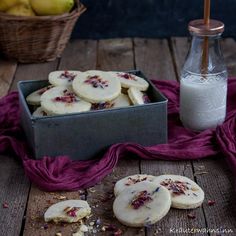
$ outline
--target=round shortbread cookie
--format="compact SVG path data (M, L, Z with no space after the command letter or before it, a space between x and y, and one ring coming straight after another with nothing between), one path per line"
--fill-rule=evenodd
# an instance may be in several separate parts
M53 87L54 86L50 85L48 86L35 91L27 96L26 99L27 103L30 105L34 105L39 106L40 104L40 99L42 94Z
M117 181L114 187L114 195L117 196L125 189L136 184L144 181L153 182L155 185L155 179L156 177L151 175L141 174L135 174L137 175L128 176Z
M108 102L93 103L91 109L92 110L98 110L114 108L126 107L131 105L131 102L128 96L124 94L120 94L115 100Z
M169 191L165 188L161 186L147 181L143 181L127 188L120 193L116 198L113 204L113 211L116 217L122 224L133 227L141 227L151 225L162 219L168 212L170 208L171 204L171 197Z
M200 186L190 179L184 176L174 175L162 175L156 177L156 181L161 185L167 188L171 194L172 206L173 208L184 209L191 209L199 207L202 203L204 199L204 193Z
M91 214L91 209L87 201L81 200L65 200L67 201L62 201L52 205L47 209L44 215L44 219L46 223L52 221L56 223L61 222L65 222L70 223L77 222L81 219Z
M47 113L41 108L43 107L38 107L32 114L32 116L37 117L42 117L47 116Z
M121 85L118 79L116 78L111 77L107 72L95 71L86 71L88 72L81 73L80 76L76 77L74 80L72 84L74 92L79 96L84 99L92 103L108 102L113 100L119 96L121 92Z
M70 71L64 70L66 71L54 71L49 74L48 79L51 84L55 86L71 86L73 81L77 76L81 74L81 72L79 71Z
M134 87L142 91L146 91L148 89L149 85L149 83L144 79L135 75L123 72L108 72L112 75L111 76L119 79L123 88L127 88Z
M51 115L55 115L72 113L89 111L91 107L91 104L85 101L84 101L76 95L76 94L66 87L65 87L59 86L61 87L55 87L51 89L44 93L41 97L41 104L42 108L47 114Z
M130 99L134 105L141 105L145 104L150 103L150 100L147 95L134 87L131 87L128 91L128 95Z

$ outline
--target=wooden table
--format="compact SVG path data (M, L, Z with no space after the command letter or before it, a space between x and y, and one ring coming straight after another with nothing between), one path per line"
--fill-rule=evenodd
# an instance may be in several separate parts
M8 155L1 155L0 174L0 236L13 236L17 235L32 236L51 236L58 232L67 236L72 235L72 231L77 229L78 225L61 225L45 224L41 218L45 210L51 203L60 201L60 197L69 199L86 198L92 207L93 217L87 220L87 224L98 219L102 221L101 226L105 224L113 224L122 230L124 235L136 236L169 235L193 235L193 234L181 233L181 230L199 230L210 229L212 233L195 233L195 235L224 235L216 232L217 229L228 230L229 235L236 235L236 209L233 176L226 164L224 157L194 161L171 162L167 161L147 161L129 157L119 162L117 168L99 184L93 188L82 191L55 193L47 193L30 184L25 175L20 161ZM88 69L119 70L141 69L149 78L156 78L166 80L177 80L189 46L189 41L185 38L157 39L127 39L91 40L79 40L71 41L60 59L49 63L24 65L0 59L0 96L4 96L9 91L16 90L16 85L19 80L40 79L46 79L49 72L58 69L78 69L83 71ZM112 193L114 182L122 177L137 173L143 173L157 175L168 173L184 175L194 179L204 190L206 194L205 201L202 207L195 210L178 210L172 209L166 217L152 227L140 229L130 228L121 225L113 216L112 207L113 198ZM236 75L236 42L232 39L223 39L223 48L230 75ZM95 234L90 233L87 235L111 235L111 231L102 231ZM208 199L216 202L212 207L207 204ZM197 217L191 220L188 216L189 212ZM9 205L6 209L1 204L5 202Z

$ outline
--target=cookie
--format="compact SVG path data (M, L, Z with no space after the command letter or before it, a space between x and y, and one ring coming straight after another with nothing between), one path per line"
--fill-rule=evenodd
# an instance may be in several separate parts
M171 197L169 191L165 188L161 186L147 181L143 181L127 188L120 193L116 198L113 204L113 211L116 217L122 224L133 227L141 227L151 225L162 219L168 212L170 208L171 204Z
M32 116L37 117L42 117L47 116L47 113L41 108L43 107L38 107L32 114Z
M60 222L64 222L69 223L77 222L81 219L91 214L91 209L87 201L81 200L65 200L67 201L62 201L52 205L47 209L44 215L44 219L46 223L52 221L56 223Z
M135 174L137 175L128 176L116 182L115 186L114 187L114 195L117 196L125 189L138 183L145 181L151 182L155 183L155 176L143 174Z
M93 103L91 109L92 110L98 110L114 108L126 107L131 105L131 102L128 96L124 94L120 94L115 100L108 102Z
M200 186L190 179L184 176L174 175L163 175L156 177L156 181L161 185L168 189L171 194L172 206L173 208L184 209L191 209L199 207L202 203L204 199L204 193Z
M134 87L142 91L146 91L148 89L149 85L149 83L145 80L142 78L135 75L123 72L108 72L112 75L111 76L119 79L123 88L127 88Z
M131 104L131 102L128 96L124 94L121 93L113 102L114 105L113 106L114 108L125 107L130 106Z
M116 78L111 77L107 72L95 71L88 71L83 73L79 76L75 78L72 84L73 89L76 94L80 97L92 103L108 102L113 100L119 96L121 92L121 85L118 79Z
M72 113L89 111L91 107L91 104L85 101L80 98L71 90L66 87L58 86L60 87L55 87L51 89L44 93L41 97L41 104L42 108L47 114L51 115L55 115Z
M26 100L29 105L34 105L39 106L40 104L40 99L42 94L53 87L54 86L50 85L48 86L35 91L26 97Z
M134 105L141 105L145 104L150 103L150 100L147 95L136 88L135 87L131 87L128 91L128 95L130 99Z
M48 79L51 84L55 86L71 86L73 81L81 72L79 71L70 71L64 70L66 71L54 71L49 74Z

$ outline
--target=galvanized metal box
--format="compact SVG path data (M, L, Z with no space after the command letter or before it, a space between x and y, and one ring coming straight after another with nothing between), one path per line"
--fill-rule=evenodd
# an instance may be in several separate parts
M167 100L155 87L149 79L150 86L147 93L152 102L144 105L139 105L121 108L117 108L64 115L37 117L33 117L27 104L25 98L32 92L49 84L48 81L37 81L22 81L18 83L19 96L21 112L21 122L29 144L34 151L35 158L39 159L46 155L51 156L67 155L74 160L87 160L97 157L105 151L110 145L118 143L127 142L137 143L148 146L167 142ZM139 70L130 72L146 79Z

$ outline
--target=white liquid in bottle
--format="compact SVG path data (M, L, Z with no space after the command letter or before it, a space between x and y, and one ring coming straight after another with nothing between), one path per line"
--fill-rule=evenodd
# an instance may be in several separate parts
M227 73L226 71L221 73L208 75L204 78L200 75L188 73L185 77L186 78L182 78L180 84L180 118L184 126L187 128L198 131L204 130L208 128L213 128L220 124L225 120L226 112L227 83L226 75Z

